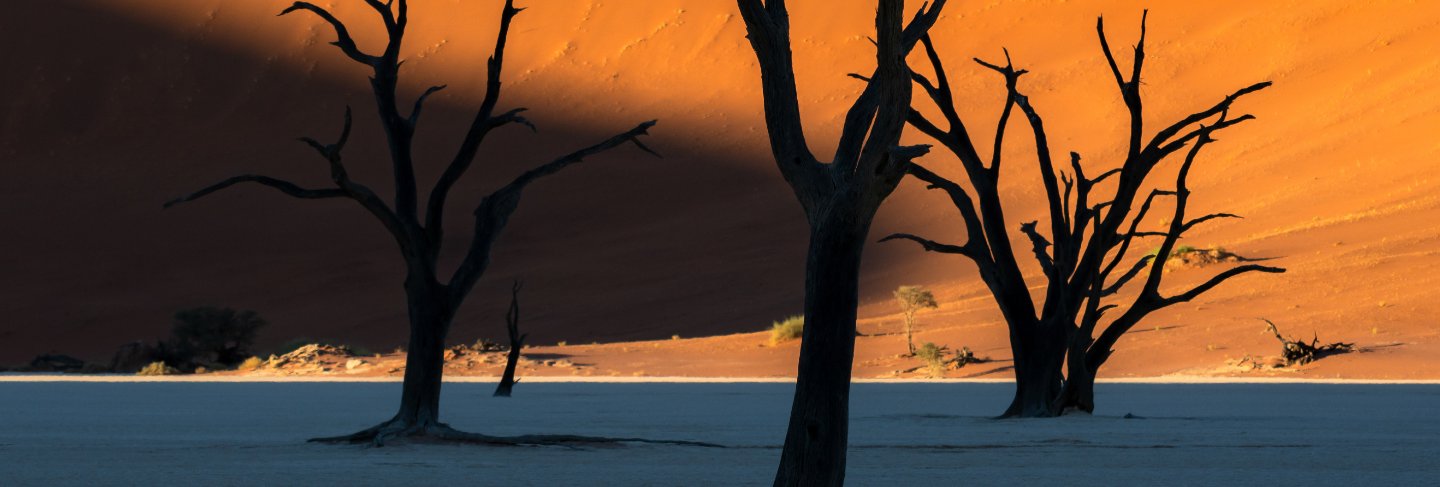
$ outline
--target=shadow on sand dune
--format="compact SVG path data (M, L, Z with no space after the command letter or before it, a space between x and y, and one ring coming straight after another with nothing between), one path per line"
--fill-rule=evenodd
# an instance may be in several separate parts
M263 60L202 41L203 33L170 32L135 23L77 0L26 2L0 22L5 65L23 67L0 79L0 157L0 205L9 237L0 256L0 308L6 314L0 363L20 361L49 349L92 358L105 358L121 343L164 335L175 309L208 304L256 309L273 324L262 332L260 349L297 336L339 336L377 350L401 343L405 335L400 260L384 231L351 203L296 201L259 187L239 189L183 207L161 212L161 202L233 174L258 173L321 186L328 182L324 164L294 139L300 135L333 138L346 103L356 107L355 138L346 155L353 176L387 195L388 169L366 82L358 71L326 72L340 56L330 48L300 47ZM494 253L495 265L473 294L450 336L456 343L503 335L503 298L511 278L524 277L529 301L524 329L536 340L583 342L749 331L800 308L805 234L801 213L761 147L698 152L662 119L650 143L667 157L661 161L629 149L605 155L532 188ZM469 213L482 191L552 157L610 135L640 120L565 120L565 107L530 105L539 134L511 128L492 137L468 181L457 187L448 215L452 254L468 235ZM421 182L434 181L473 113L468 100L437 96L427 110L416 145ZM481 60L475 60L475 80L412 80L458 84L480 82ZM866 264L891 269L894 263L882 256Z

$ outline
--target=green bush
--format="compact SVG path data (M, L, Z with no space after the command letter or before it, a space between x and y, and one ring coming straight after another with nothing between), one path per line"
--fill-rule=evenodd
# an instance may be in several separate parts
M932 377L939 377L943 376L945 365L944 360L945 348L936 345L930 342L926 342L916 350L916 356L925 362L928 369Z
M775 345L787 341L801 338L803 333L804 321L804 317L799 315L788 317L781 321L774 322L770 331L770 344Z
M152 376L175 375L180 374L179 370L166 364L164 361L157 361L149 364L137 372L137 375L144 376Z
M937 363L942 361L944 349L930 342L926 342L916 350L916 356L928 363Z

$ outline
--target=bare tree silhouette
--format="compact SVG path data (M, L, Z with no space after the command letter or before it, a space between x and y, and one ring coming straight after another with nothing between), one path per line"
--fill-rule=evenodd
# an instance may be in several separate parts
M513 385L519 381L515 377L515 372L527 334L520 333L518 327L520 310L518 300L518 294L522 286L522 282L516 281L512 287L512 299L507 312L506 318L509 346L506 365L501 379L493 395L497 397L511 397Z
M625 132L533 168L483 198L475 210L473 235L462 262L445 281L436 266L444 235L444 209L451 190L471 166L485 137L493 130L513 124L532 126L522 115L523 107L497 113L504 51L512 20L520 13L511 0L505 2L494 52L488 61L487 92L454 157L432 187L424 213L419 208L412 150L413 137L426 101L446 86L432 86L416 99L408 116L401 114L397 92L401 48L408 22L408 0L364 0L382 19L389 37L384 52L378 55L361 52L344 24L328 11L309 2L296 2L279 15L305 10L318 16L334 28L338 38L334 43L348 58L373 69L372 86L389 149L395 192L392 207L367 186L350 179L341 157L350 135L351 117L347 107L344 126L336 143L326 145L308 137L301 139L327 160L335 187L311 189L269 176L247 175L233 177L167 203L166 207L194 200L241 183L259 184L302 199L348 198L373 215L393 237L408 268L404 283L410 322L409 344L400 407L394 418L355 434L313 441L382 443L389 438L419 436L487 443L522 443L596 440L592 438L539 436L515 438L498 438L459 432L438 421L445 340L455 314L490 263L490 251L519 203L523 190L532 183L592 156L630 142L654 155L639 139L655 122L645 122Z
M865 240L878 207L903 178L912 160L928 152L929 146L899 147L899 141L906 122L912 89L905 57L938 18L946 0L921 9L914 19L902 28L904 0L879 0L876 18L876 69L870 77L857 76L868 83L847 113L833 161L821 162L809 150L800 115L790 46L789 17L784 0L738 0L738 5L760 67L767 127L774 160L804 209L810 229L805 288L805 313L795 395L775 485L842 485L844 479L848 428L848 397L855 342L859 271Z
M946 193L964 219L968 240L962 245L942 244L910 234L890 235L881 241L901 239L917 242L927 251L964 255L974 261L1008 324L1016 374L1016 395L1003 416L1041 417L1058 415L1069 409L1093 411L1095 374L1111 355L1119 338L1152 312L1194 299L1232 277L1251 272L1282 273L1284 269L1252 264L1231 267L1192 289L1166 297L1159 290L1166 262L1182 235L1206 221L1238 216L1222 212L1189 219L1187 177L1201 150L1212 142L1216 132L1254 118L1250 115L1231 116L1231 105L1242 96L1270 86L1267 81L1239 89L1212 106L1162 128L1148 142L1144 139L1141 90L1145 29L1144 17L1128 80L1106 41L1102 19L1097 23L1100 45L1130 114L1128 149L1122 166L1088 179L1076 153L1070 153L1071 175L1056 170L1041 116L1017 85L1026 70L1013 67L1007 50L1005 66L974 60L1003 76L1008 92L987 166L956 110L950 84L933 43L927 35L922 41L937 78L933 81L917 73L914 78L938 107L949 127L943 129L912 109L908 122L953 152L960 161L974 197L963 186L919 165L911 165L909 174ZM1050 221L1048 239L1032 221L1019 226L1048 280L1039 312L1017 263L998 189L1006 124L1017 106L1033 132ZM1173 189L1153 189L1145 195L1146 179L1159 164L1188 145ZM1142 231L1140 227L1156 198L1174 198L1173 212L1162 231ZM1106 313L1121 306L1105 301L1139 276L1141 289L1118 317L1099 327ZM1163 238L1156 255L1136 258L1117 274L1136 240L1150 237ZM1115 181L1114 196L1101 202L1091 192L1106 180Z

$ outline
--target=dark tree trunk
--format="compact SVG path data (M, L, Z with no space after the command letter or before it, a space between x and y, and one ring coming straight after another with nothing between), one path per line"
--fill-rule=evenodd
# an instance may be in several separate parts
M1051 417L1060 413L1053 407L1061 392L1064 380L1063 365L1066 345L1062 331L1042 325L1032 325L1039 331L1019 334L1018 346L1012 346L1015 356L1016 392L1011 404L1001 417Z
M513 343L507 355L507 363L500 381L494 393L494 397L511 397L513 388L516 381L514 376L518 361L521 355L521 349Z
M521 288L521 283L516 281L512 289L512 300L506 316L509 347L506 366L501 379L493 396L498 397L510 397L514 385L517 381L514 376L517 365L523 348L526 335L520 333L518 328L519 314L518 292Z
M911 75L904 58L938 18L946 0L937 0L920 11L907 26L904 22L904 0L878 0L876 12L876 69L871 77L852 75L865 81L866 87L847 113L833 160L822 163L808 147L800 115L792 60L789 13L783 0L738 0L738 6L760 69L768 136L777 166L804 209L811 231L806 268L805 322L798 367L796 391L775 485L838 486L844 481L848 427L848 398L855 343L859 269L865 239L876 210L900 182L914 159L928 153L929 146L899 146L911 95Z
M1073 411L1088 413L1094 413L1094 388L1096 372L1083 366L1073 369L1067 378L1062 394L1054 407L1061 413Z
M843 486L848 432L848 401L854 351L858 296L858 279L864 243L869 223L850 220L862 216L849 212L837 212L840 216L829 221L823 221L811 232L806 271L805 323L799 361L796 389L780 465L775 482L776 486Z
M435 285L407 283L407 292L409 296L410 334L400 409L393 422L407 426L425 428L439 423L439 401L443 377L445 341L452 315L444 304L440 288Z

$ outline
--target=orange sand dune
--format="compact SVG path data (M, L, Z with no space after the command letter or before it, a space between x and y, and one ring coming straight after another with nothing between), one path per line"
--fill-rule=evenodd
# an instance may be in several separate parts
M357 178L380 185L387 175L362 68L341 58L324 23L304 14L275 18L285 1L29 0L0 21L10 75L0 76L0 212L7 230L0 264L0 363L17 362L49 349L102 359L120 342L163 336L177 308L207 303L256 309L274 323L262 335L263 347L305 335L385 348L404 341L399 266L387 237L356 208L337 202L298 202L258 189L239 190L174 210L158 210L165 199L227 175L254 171L322 185L326 172L293 137L335 133L344 104L357 106L357 141L348 155ZM989 140L1003 94L998 77L966 61L973 56L997 60L1004 46L1029 73L1021 85L1044 115L1056 151L1080 151L1092 169L1116 163L1125 120L1094 36L1094 17L1105 14L1114 45L1134 42L1140 11L1151 7L1145 93L1151 126L1175 119L1253 81L1274 80L1275 86L1238 105L1259 120L1231 130L1207 154L1191 179L1196 211L1229 211L1248 217L1199 228L1186 244L1216 246L1290 268L1283 276L1245 276L1195 302L1157 316L1126 340L1104 374L1116 376L1216 372L1238 357L1275 351L1257 316L1276 320L1287 334L1357 342L1371 352L1326 359L1306 374L1385 378L1440 377L1437 288L1440 205L1436 178L1440 116L1440 7L1420 2L1277 1L1273 2L996 1L953 1L935 31L970 128L978 140ZM525 278L525 327L537 343L610 341L701 336L755 330L800 307L804 231L802 216L768 159L754 63L730 1L586 2L523 2L508 55L504 107L527 106L541 133L511 129L497 137L450 213L452 250L463 245L467 212L479 193L547 157L654 117L662 120L651 142L667 159L621 150L539 184L530 192L454 331L455 342L499 336L508 282ZM498 1L414 0L404 82L410 97L433 83L451 86L431 106L421 130L422 181L433 180L483 93L483 61L493 43ZM1003 326L964 258L927 255L908 245L883 244L867 253L861 330L895 330L889 291L901 283L936 288L942 309L922 315L922 339L1005 359ZM843 74L868 70L871 1L791 1L801 100L814 147L832 147L839 120L860 85ZM758 352L707 353L689 340L658 342L674 352L640 368L653 375L759 375L788 375L794 359L750 337L728 337ZM904 185L881 212L874 235L902 230L957 241L963 231L949 203L912 182ZM1006 180L1012 223L1041 217L1031 146L1012 135ZM879 362L901 346L894 336L862 339L856 375L885 375L897 365ZM333 1L364 47L376 46L378 27L361 2ZM1170 289L1200 281L1215 268L1174 271ZM925 164L952 175L956 163L938 151Z

